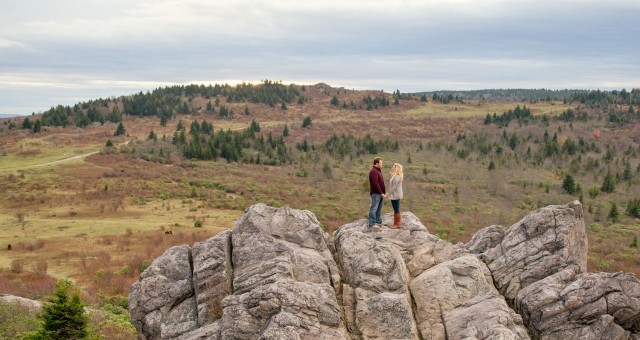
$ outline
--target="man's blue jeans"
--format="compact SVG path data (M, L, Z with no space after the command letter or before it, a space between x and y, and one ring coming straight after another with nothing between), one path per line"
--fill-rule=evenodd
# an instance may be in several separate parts
M378 224L382 223L381 213L383 204L383 200L381 194L371 194L371 198L372 202L369 213L368 220L368 226L370 227L377 223Z

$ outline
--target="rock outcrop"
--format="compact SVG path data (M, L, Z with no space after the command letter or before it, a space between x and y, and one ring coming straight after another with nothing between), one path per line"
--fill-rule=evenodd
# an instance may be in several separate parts
M366 219L341 226L331 242L312 212L255 204L230 229L194 246L174 246L153 262L130 289L129 302L132 319L140 339L526 339L533 338L550 339L583 338L640 339L640 281L629 273L586 273L587 244L581 206L577 201L564 206L552 206L535 211L511 227L491 226L479 231L468 244L452 245L431 234L412 213L403 212L401 229L368 230ZM389 225L391 215L383 218Z
M37 300L33 300L21 297L8 294L0 294L0 300L4 301L4 302L17 305L28 309L35 312L39 312L42 310L43 304Z
M640 330L640 281L634 275L627 273L587 273L587 240L581 203L575 201L564 206L550 206L533 212L508 228L493 226L480 230L466 246L469 250L480 254L490 271L498 290L522 317L530 332L537 339L638 339Z

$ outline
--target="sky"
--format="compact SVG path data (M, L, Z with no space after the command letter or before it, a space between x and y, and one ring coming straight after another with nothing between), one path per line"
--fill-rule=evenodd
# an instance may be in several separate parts
M57 105L72 105L81 101L125 95L176 84L258 83L266 79L298 84L326 83L338 87L408 92L502 88L591 89L607 90L640 88L640 0L323 0L232 0L3 0L0 12L0 114L26 115L43 111Z

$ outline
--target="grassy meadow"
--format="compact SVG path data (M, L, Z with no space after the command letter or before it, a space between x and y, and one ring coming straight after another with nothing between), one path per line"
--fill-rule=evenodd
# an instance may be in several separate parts
M197 110L196 114L178 115L163 127L157 117L123 117L127 135L114 137L116 123L94 124L84 129L49 127L39 133L3 128L0 135L0 235L0 291L39 299L54 289L43 278L70 278L82 288L87 302L99 303L109 296L127 296L128 288L151 261L171 246L202 241L230 227L249 205L260 202L275 206L284 205L313 212L328 232L355 219L365 218L370 203L367 175L374 155L383 157L385 178L394 162L403 163L405 176L402 210L413 212L432 233L452 242L467 242L478 229L494 224L511 225L533 210L552 204L565 204L577 198L583 203L589 239L589 268L593 271L630 271L640 276L640 251L631 244L640 234L640 222L624 213L628 200L640 198L639 149L634 153L640 133L638 123L615 127L603 119L568 122L559 121L519 123L513 122L504 127L483 124L486 115L500 114L526 104L534 116L556 116L578 105L559 101L517 102L474 100L445 104L433 101L423 102L416 98L373 110L349 109L329 104L334 95L342 102L358 101L366 95L380 95L379 91L356 91L319 86L306 88L306 104L289 104L287 109L252 103L225 103L236 112L230 119ZM154 153L161 143L169 143L179 120L188 128L191 122L206 119L217 130L241 130L258 120L263 135L281 136L286 125L291 133L285 139L292 161L274 165L184 159L175 150L170 163L149 162L138 156L139 150ZM320 146L332 135L366 136L398 142L400 148L375 153L352 153L341 158L328 155ZM570 155L562 153L536 158L546 132L562 145L568 139L594 145L598 148ZM619 181L611 194L598 191L606 172L622 173L628 162L634 173L632 180ZM562 188L563 177L570 173L582 190L570 195ZM308 152L299 151L295 146L305 140L315 148ZM617 202L618 218L609 218L611 202ZM204 107L208 100L197 96L192 102L195 107ZM516 134L518 142L512 149L504 137ZM305 128L300 127L304 117L311 117L313 123ZM98 151L90 155L58 163L51 162ZM146 140L151 129L158 135L158 141ZM116 145L112 150L103 147L109 138ZM383 214L392 212L390 203L385 203Z

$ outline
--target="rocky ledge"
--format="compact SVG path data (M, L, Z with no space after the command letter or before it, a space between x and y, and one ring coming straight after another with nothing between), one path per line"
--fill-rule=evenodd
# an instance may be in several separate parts
M431 234L413 213L403 212L401 230L368 231L365 219L341 226L331 241L311 212L286 208L275 208L260 204L252 205L231 229L190 247L185 245L171 248L153 262L130 289L129 310L140 339L544 339L640 339L640 281L631 273L586 273L587 240L580 202L575 201L566 205L545 207L531 213L510 227L492 226L480 230L469 243L453 245ZM391 216L383 218L389 224Z

